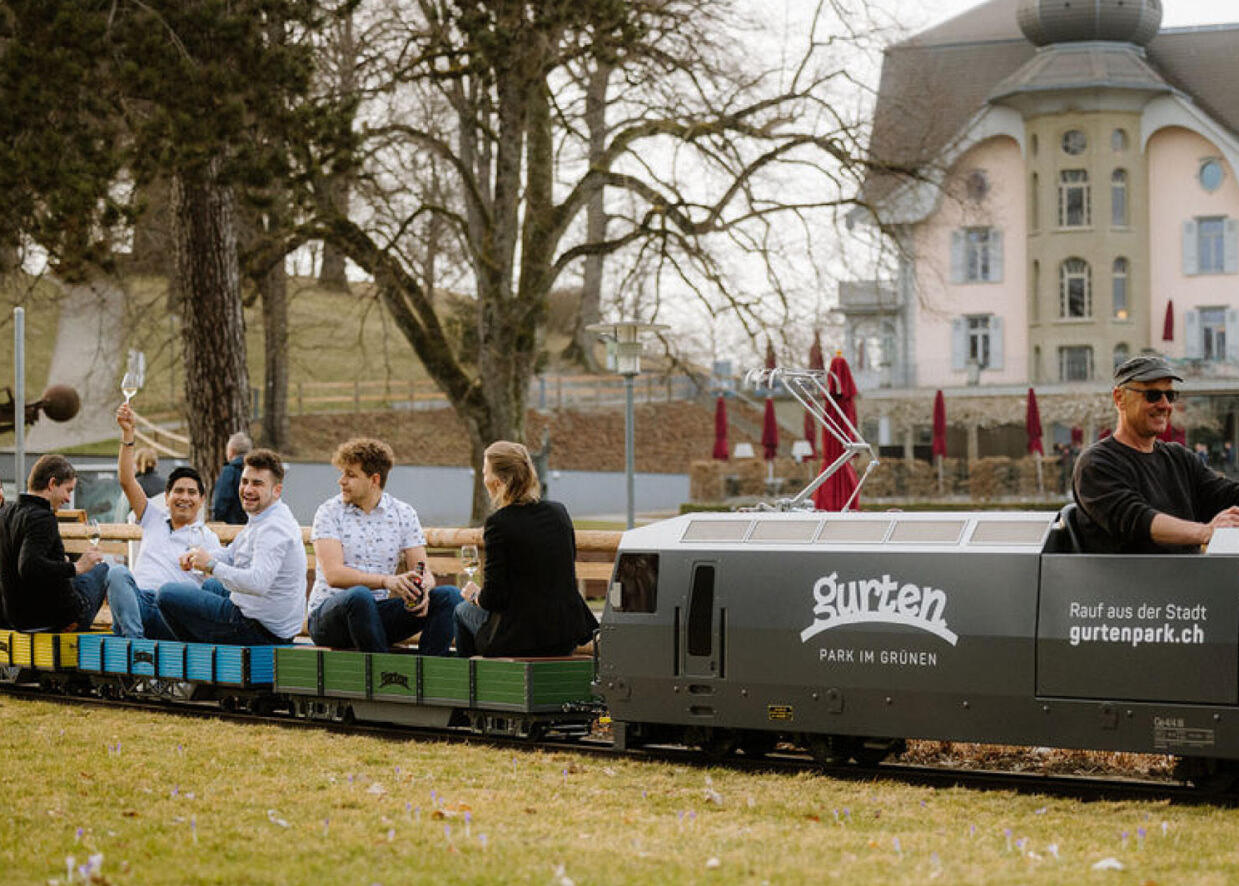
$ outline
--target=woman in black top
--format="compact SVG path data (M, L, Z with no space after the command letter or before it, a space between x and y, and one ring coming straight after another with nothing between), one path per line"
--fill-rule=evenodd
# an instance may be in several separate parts
M456 606L456 646L459 655L512 656L530 657L567 655L591 638L598 622L578 591L575 570L575 537L570 517L561 503L540 500L539 484L529 453L523 445L502 440L487 448L484 461L484 482L495 509L484 525L485 566L483 588L471 582L462 590L466 601Z

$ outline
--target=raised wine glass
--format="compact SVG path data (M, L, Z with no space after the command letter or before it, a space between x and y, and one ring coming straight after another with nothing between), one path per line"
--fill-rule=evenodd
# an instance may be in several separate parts
M97 549L101 540L101 529L97 519L91 518L86 521L86 532L87 538L92 547Z
M131 371L127 371L123 377L121 384L121 389L125 399L127 405L137 392L140 386L138 373Z
M469 581L472 581L474 576L480 567L479 549L477 545L463 545L460 550L460 556L462 563L462 568Z

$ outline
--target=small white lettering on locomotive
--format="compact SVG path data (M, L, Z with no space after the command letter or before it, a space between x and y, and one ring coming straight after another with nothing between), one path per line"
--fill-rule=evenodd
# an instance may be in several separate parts
M955 646L959 637L948 628L944 615L947 598L946 591L912 583L901 584L886 573L880 578L857 579L839 583L837 572L818 579L813 588L815 622L801 632L802 643L822 632L845 625L865 623L879 623L905 625L932 633Z

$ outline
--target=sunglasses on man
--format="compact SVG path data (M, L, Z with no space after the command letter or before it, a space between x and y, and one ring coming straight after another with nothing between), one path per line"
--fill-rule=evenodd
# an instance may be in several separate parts
M1164 396L1169 404L1175 403L1179 397L1181 392L1176 390L1148 389L1137 388L1126 386L1121 386L1126 390L1142 394L1145 400L1149 404L1157 404Z

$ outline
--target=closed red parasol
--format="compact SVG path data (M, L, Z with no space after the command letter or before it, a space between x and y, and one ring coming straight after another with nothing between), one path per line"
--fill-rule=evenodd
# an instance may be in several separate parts
M946 456L947 446L947 427L945 403L943 393L940 389L936 392L933 408L932 431L932 454L935 458Z
M1174 315L1173 300L1168 300L1163 325L1163 333L1162 337L1164 341L1173 341L1174 337Z
M713 451L713 458L720 460L728 460L729 452L727 430L728 426L725 400L723 396L719 395L716 402L715 419L715 439Z
M1034 389L1030 387L1028 393L1026 417L1027 451L1031 454L1044 455L1042 440L1042 427L1039 413L1039 409Z
M814 493L814 504L818 510L841 511L848 503L859 485L859 479L850 461L828 478ZM855 428L857 416L855 402L857 388L848 364L841 354L836 354L831 363L827 385L828 391L851 426ZM843 443L827 430L823 432L822 469L826 468L844 453Z
M1034 389L1030 386L1028 393L1026 416L1027 447L1029 454L1034 455L1037 479L1038 493L1044 492L1044 483L1042 461L1044 454L1042 439L1042 429L1038 405Z
M947 446L946 436L947 432L946 413L943 392L939 389L936 393L933 408L932 437L932 454L937 467L939 494L944 494L943 460L946 456Z

